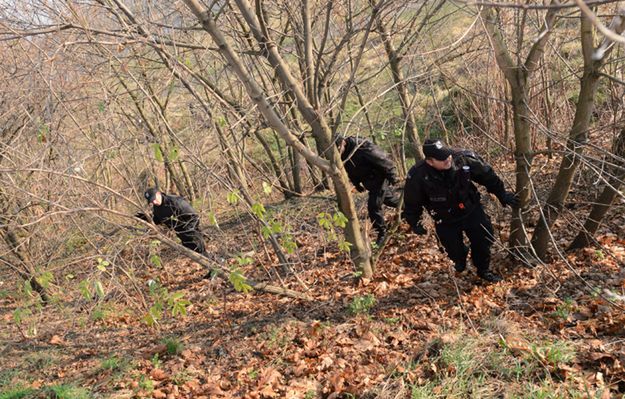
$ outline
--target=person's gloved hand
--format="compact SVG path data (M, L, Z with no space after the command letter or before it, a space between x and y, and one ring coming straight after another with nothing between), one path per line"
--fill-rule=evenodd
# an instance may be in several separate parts
M425 229L421 223L419 223L412 228L413 233L414 233L418 235L423 235L427 234L427 230Z
M147 221L148 219L146 214L142 212L139 212L137 213L133 216L142 220Z
M519 199L517 195L517 194L510 192L505 192L501 197L499 200L504 207L506 206L517 207L519 204Z

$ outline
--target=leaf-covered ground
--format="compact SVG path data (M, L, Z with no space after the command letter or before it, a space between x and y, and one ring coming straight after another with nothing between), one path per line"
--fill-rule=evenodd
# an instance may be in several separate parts
M511 258L502 248L494 248L493 268L506 278L501 284L482 284L472 267L458 275L438 248L434 235L415 237L402 226L383 252L373 281L358 279L345 255L338 250L336 242L326 242L315 216L327 203L315 199L277 205L282 213L289 215L299 249L292 270L275 269L272 252L250 236L250 222L225 224L208 246L216 253L246 252L254 262L240 265L242 273L258 280L285 281L289 288L310 294L312 302L257 292L245 294L234 291L230 283L217 279L204 281L202 267L163 247L160 265L137 270L132 278L111 264L104 299L86 300L70 282L57 283L55 300L46 307L21 313L27 298L3 277L1 291L0 398L40 397L269 398L405 398L455 397L498 398L621 397L625 392L625 268L625 240L612 232L598 237L603 248L594 247L534 268L527 268ZM144 318L155 297L150 294L149 279L169 293L180 292L190 301L186 316L173 317L167 310L155 326L149 328ZM489 207L503 238L504 212L489 202ZM618 227L619 214L610 222Z

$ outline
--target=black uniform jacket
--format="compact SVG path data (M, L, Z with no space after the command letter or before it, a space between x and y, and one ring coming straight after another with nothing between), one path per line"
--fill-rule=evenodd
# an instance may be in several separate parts
M505 193L504 184L489 165L473 152L464 150L454 152L452 166L449 170L439 171L430 166L424 161L420 161L409 170L404 190L404 198L405 204L404 217L413 228L419 223L422 215L423 207L430 212L437 223L453 223L461 220L472 212L480 203L480 195L474 182L485 186L488 192L497 196L500 200ZM469 170L463 170L463 166L468 166Z
M152 218L155 224L163 224L178 231L184 231L196 228L199 222L199 217L193 208L184 198L177 196L162 194L163 199L161 205L157 206L153 206L153 216ZM143 218L146 216L142 214Z
M397 175L395 165L385 152L379 147L366 139L353 137L344 138L345 148L341 155L345 168L350 180L354 186L359 187L361 183L368 191L380 187L385 179L393 183L397 181Z

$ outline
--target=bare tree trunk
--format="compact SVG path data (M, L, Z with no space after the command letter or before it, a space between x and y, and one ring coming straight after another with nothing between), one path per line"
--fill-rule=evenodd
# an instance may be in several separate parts
M9 199L1 189L0 192L0 221L2 238L7 245L15 259L19 262L19 266L12 267L14 271L18 273L22 279L28 282L31 286L40 295L42 302L47 303L49 298L45 289L36 279L36 270L29 254L26 248L28 240L20 237L13 226L14 222L9 216Z
M255 81L246 71L241 61L216 25L208 11L196 0L183 0L200 21L205 31L210 34L232 69L245 86L247 92L267 121L286 142L314 164L330 174L333 180L337 194L340 209L344 213L348 220L345 233L347 239L352 245L351 257L357 268L361 270L365 277L372 277L372 271L370 257L370 251L363 238L352 197L349 188L349 182L338 152L331 141L330 130L323 116L317 113L305 96L299 86L291 75L287 66L278 53L276 46L265 33L260 30L260 25L249 4L244 0L237 0L236 3L256 39L263 49L270 63L275 69L282 84L292 92L296 97L298 108L306 120L311 126L317 140L326 150L325 160L310 152L289 130L276 113L266 96Z
M524 89L513 89L512 92L513 129L515 138L515 149L516 167L515 171L516 179L516 190L520 200L520 206L513 209L513 214L511 225L510 244L512 248L525 248L528 244L528 239L525 227L525 213L523 210L529 203L531 198L530 181L530 173L533 154L531 144L530 129L527 121L530 116L529 109L527 103L527 97L523 91Z
M271 148L265 139L257 129L254 130L254 135L261 145L265 151L270 161L273 170L276 177L277 178L285 198L289 198L289 188L288 183L283 177L280 168L276 159L274 155L271 150Z
M622 160L625 156L625 128L623 128L613 143L613 154L621 160L616 167L612 168L613 172L602 192L596 201L583 227L567 249L572 250L582 248L590 245L602 221L613 203L619 194L619 190L625 179L625 164Z
M303 33L304 64L303 77L304 88L308 99L313 106L318 107L315 94L314 85L314 70L315 70L313 62L313 41L311 29L310 10L310 4L309 0L302 0L301 3L302 11Z
M424 158L421 141L418 134L415 117L411 107L405 80L400 65L401 59L394 46L390 35L386 30L381 20L378 18L377 29L383 42L391 70L394 83L396 87L405 121L405 127L404 132L410 144L410 149L409 154L418 162Z
M520 203L518 208L514 208L509 241L510 246L516 250L527 248L529 242L525 228L523 209L527 207L531 199L530 182L530 174L533 154L532 150L529 123L531 115L528 99L528 77L537 69L538 63L544 53L544 48L552 30L558 10L551 7L546 13L541 31L537 39L531 47L524 63L515 63L507 47L501 31L498 17L494 9L487 6L482 9L481 14L487 32L493 47L497 63L506 78L511 89L512 105L515 140L516 174L516 191L519 197ZM523 40L524 23L517 27L519 30L519 41Z
M551 133L553 130L553 125L552 112L553 102L551 96L551 92L550 83L547 78L545 69L543 68L541 71L542 87L544 94L544 119L546 122L546 126L548 131L548 135L546 139L546 148L548 152L548 157L550 160L553 156L552 152L553 148Z
M300 156L298 152L289 147L290 149L291 171L292 178L293 182L293 194L300 195L302 194L301 167L301 161Z
M582 76L578 102L572 127L570 131L565 154L561 162L557 177L545 205L531 241L532 245L537 256L544 261L550 241L550 230L560 214L565 201L568 196L573 178L580 163L584 148L588 140L588 131L593 110L595 97L600 77L599 70L613 47L609 42L604 42L599 49L595 48L593 42L593 24L582 12L581 19L581 37L584 62L584 72ZM611 28L619 35L625 28L625 19L617 15L614 20L618 20L618 25L613 21ZM601 58L596 57L600 52ZM600 50L605 46L605 50Z
M154 140L155 144L159 146L159 150L162 156L162 163L167 173L165 186L167 191L169 189L167 181L171 180L175 184L178 191L182 194L191 194L190 199L192 200L193 189L187 190L187 186L185 186L179 178L173 165L169 158L169 147L164 144L162 137L158 130L150 120L144 108L134 90L131 89L118 71L115 71L119 81L125 89L128 94L131 98L148 131Z
M315 165L310 162L311 161L306 160L306 164L308 172L310 176L313 187L317 187L321 185L322 183L321 181L323 177L323 173L321 177L317 176L318 169ZM305 136L306 135L302 135L300 138L300 142L305 146L308 148L310 148Z

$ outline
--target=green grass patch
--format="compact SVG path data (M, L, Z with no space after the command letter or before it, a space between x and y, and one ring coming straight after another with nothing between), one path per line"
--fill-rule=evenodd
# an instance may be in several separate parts
M274 348L284 348L289 344L290 340L289 336L284 332L283 328L277 325L273 325L265 335L265 340L269 342L269 347Z
M5 299L13 297L15 294L14 292L8 289L0 289L0 299Z
M101 321L105 319L106 319L109 314L109 311L102 306L98 306L91 312L90 316L91 320L96 321Z
M376 299L374 295L370 294L367 294L363 296L356 296L348 306L348 310L350 314L354 315L363 314L368 314L375 305L376 303Z
M154 390L154 382L149 378L144 375L141 375L138 382L138 387L142 390L147 392L150 393Z
M42 388L38 390L32 388L20 387L12 387L7 390L0 392L0 399L19 399L26 398L59 399L89 399L94 397L89 390L72 384L62 384L60 385L54 385Z
M19 399L26 398L37 392L31 388L14 387L0 392L0 399Z
M0 371L0 388L10 387L12 384L13 379L20 374L19 370L15 368L10 368L12 369L8 369Z
M37 370L42 370L50 367L55 364L58 360L59 354L54 350L31 352L25 356L24 359L28 365Z
M126 359L119 357L115 355L101 361L99 369L103 371L118 372L122 372L128 370L131 366L130 362Z
M432 341L424 350L423 355L407 368L407 372L390 374L389 378L399 379L416 370L423 376L423 383L410 385L410 397L414 399L425 398L498 398L505 394L508 398L573 398L600 397L600 392L581 391L574 378L563 377L560 371L564 366L570 367L575 359L575 350L572 342L540 340L535 337L525 337L526 346L519 344L513 347L508 347L500 335L487 330L480 335L470 335L462 329L454 333L443 336Z
M93 398L91 394L87 389L79 387L73 385L69 385L63 384L49 387L45 390L49 393L49 398L62 399L86 399Z
M179 355L184 349L184 344L178 338L174 337L168 337L161 340L161 343L166 346L166 351L167 355L171 357Z
M192 375L186 370L183 370L179 372L172 376L172 382L176 385L181 386L192 379Z

